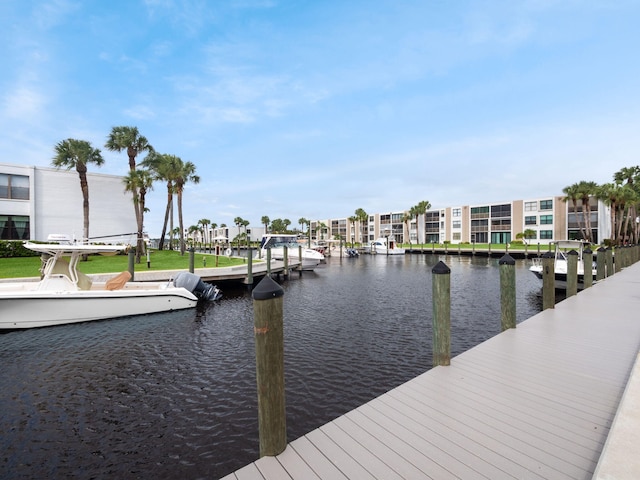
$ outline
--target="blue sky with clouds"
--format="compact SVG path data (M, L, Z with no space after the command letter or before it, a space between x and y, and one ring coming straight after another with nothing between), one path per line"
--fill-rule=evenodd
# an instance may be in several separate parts
M101 149L106 162L97 172L124 175L128 167L126 155L107 151L103 147L112 126L135 125L159 152L173 154L195 164L202 181L186 189L184 210L187 227L202 218L229 225L237 215L259 225L262 215L292 220L349 217L359 207L370 213L404 210L426 199L434 208L560 195L563 187L581 180L608 182L619 168L640 164L640 63L638 59L640 2L624 0L561 1L329 0L217 0L6 0L0 3L0 163L50 166L54 144L66 138L84 139ZM158 183L149 197L148 231L159 235L165 201L164 186Z

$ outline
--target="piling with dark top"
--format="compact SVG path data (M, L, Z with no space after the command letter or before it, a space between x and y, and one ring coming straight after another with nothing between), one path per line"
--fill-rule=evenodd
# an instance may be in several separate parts
M607 247L605 251L606 267L606 276L608 277L613 275L614 273L613 262L613 251L611 247Z
M603 246L597 249L596 266L596 280L599 281L605 279L606 264L606 260L605 256L606 254L606 250Z
M271 248L267 248L266 254L267 270L267 275L270 275L271 273Z
M578 253L574 250L570 250L567 255L567 268L566 291L566 298L573 296L577 294L578 276L577 270L578 260Z
M284 273L284 278L288 277L289 273L289 267L288 269L289 263L289 259L288 255L289 247L284 245L283 249L283 253Z
M248 247L248 251L247 278L247 283L250 288L253 283L253 274L252 270L253 264L253 260L252 247Z
M593 252L587 247L583 252L583 289L590 288L593 284Z
M303 258L302 247L300 244L298 247L298 257L300 264L299 269L298 267L299 276L302 276L302 260Z
M135 267L134 268L135 262L135 247L133 247L129 249L128 254L128 270L131 275L131 277L130 281L134 281Z
M499 261L500 275L501 307L501 331L516 327L516 288L515 265L515 260L509 254L505 254Z
M542 256L543 274L543 310L555 307L555 255L549 251Z
M194 273L195 253L195 251L193 247L192 246L189 250L189 271L190 273Z
M274 456L283 452L286 447L286 423L285 400L283 321L283 300L284 291L271 277L265 276L252 292L254 313L254 330L256 357L256 375L258 399L258 416L260 456Z
M451 304L450 297L451 293L450 288L450 268L440 260L432 269L433 335L433 366L445 366L450 365L450 318Z

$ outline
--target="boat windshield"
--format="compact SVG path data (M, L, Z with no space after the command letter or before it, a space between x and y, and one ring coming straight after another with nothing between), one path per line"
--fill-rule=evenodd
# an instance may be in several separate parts
M268 238L263 238L261 244L261 248L270 248L287 246L288 247L296 247L299 245L294 236L279 236L275 235Z

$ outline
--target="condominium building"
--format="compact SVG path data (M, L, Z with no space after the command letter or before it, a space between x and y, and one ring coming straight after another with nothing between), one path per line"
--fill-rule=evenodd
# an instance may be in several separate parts
M323 239L342 239L351 243L367 243L379 237L393 236L398 242L419 244L438 243L480 243L507 244L523 235L529 242L546 244L558 240L583 238L588 218L591 228L591 237L596 244L611 236L610 208L594 197L590 199L588 216L579 201L577 205L567 204L561 196L534 199L472 205L463 205L429 210L423 215L409 217L409 211L371 214L367 225L363 226L346 218L340 219L330 219L312 223L312 237L318 239L314 225L325 225L322 233Z
M70 171L30 166L23 166L0 164L0 240L27 240L46 241L49 234L69 234L80 240L84 233L83 200L78 174L74 170ZM129 234L137 230L131 194L125 191L122 176L87 173L87 179L89 187L89 209L90 237Z

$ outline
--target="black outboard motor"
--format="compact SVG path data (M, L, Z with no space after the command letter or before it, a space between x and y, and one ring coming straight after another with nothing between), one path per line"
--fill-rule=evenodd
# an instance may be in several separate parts
M174 285L177 287L181 287L186 289L195 295L200 300L209 300L214 301L220 298L221 292L216 286L203 282L200 277L189 272L178 272L174 278Z

